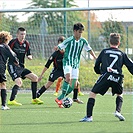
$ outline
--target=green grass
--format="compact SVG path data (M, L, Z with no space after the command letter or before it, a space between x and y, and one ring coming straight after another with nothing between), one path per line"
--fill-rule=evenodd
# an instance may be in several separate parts
M132 95L124 95L124 101L122 110L122 114L125 116L126 120L127 121L121 122L115 117L113 113L115 109L115 96L113 97L112 98L111 94L106 94L104 97L99 95L97 96L96 103L94 109L93 117L94 121L91 123L82 123L78 121L85 116L86 106L86 104L88 97L87 93L85 96L80 97L85 103L81 105L74 103L73 104L71 108L65 109L58 108L55 102L54 103L55 96L54 98L53 93L47 93L42 96L41 99L45 101L43 105L34 105L30 104L31 98L31 94L29 93L19 93L17 99L17 100L23 104L22 106L10 106L11 110L4 111L0 110L0 133L89 133L93 132L102 133L126 133L133 132L133 123L132 114L133 116L132 107ZM72 96L71 94L70 97Z

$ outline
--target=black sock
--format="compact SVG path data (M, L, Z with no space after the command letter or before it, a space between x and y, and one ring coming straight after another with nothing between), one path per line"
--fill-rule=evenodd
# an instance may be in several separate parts
M7 96L6 89L1 89L1 98L2 106L5 106L6 104L6 98Z
M31 86L32 94L32 99L36 99L37 86L37 82L31 82Z
M87 117L88 117L92 116L93 108L93 107L95 103L95 99L93 98L89 98L87 104Z
M37 94L37 98L38 98L47 90L44 85L43 87L42 85L41 89L38 90Z
M11 101L13 101L15 98L17 94L19 87L18 85L14 85L14 87L12 89L10 100Z
M120 112L121 110L122 105L123 101L123 98L121 96L117 96L116 99L116 111Z
M78 89L74 88L73 93L73 99L77 99L78 93Z

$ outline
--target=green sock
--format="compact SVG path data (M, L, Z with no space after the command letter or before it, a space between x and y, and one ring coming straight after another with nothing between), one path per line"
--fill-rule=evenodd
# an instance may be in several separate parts
M69 84L69 87L66 94L67 95L69 94L74 90L76 79L72 79L72 88Z
M62 93L58 98L60 100L64 98L68 90L70 85L69 86L68 82L65 81L63 82Z
M69 87L67 91L66 95L70 94L73 90L73 89L69 84Z

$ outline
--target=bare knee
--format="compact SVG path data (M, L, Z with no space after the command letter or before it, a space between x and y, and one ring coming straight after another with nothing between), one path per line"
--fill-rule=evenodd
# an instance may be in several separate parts
M33 75L32 80L30 81L34 82L38 82L38 76L34 74Z
M2 82L1 84L0 82L0 89L6 89L6 82Z
M96 93L90 92L90 96L88 97L93 98L95 99L96 95Z
M15 78L15 84L20 87L22 86L22 79L21 78L17 78L16 80Z
M38 82L38 76L36 74L32 73L29 74L25 76L25 77L31 80L31 82Z

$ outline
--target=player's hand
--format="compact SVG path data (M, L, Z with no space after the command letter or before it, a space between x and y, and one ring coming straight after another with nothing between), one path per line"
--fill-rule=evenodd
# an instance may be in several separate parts
M27 58L30 60L32 60L32 55L28 55Z

